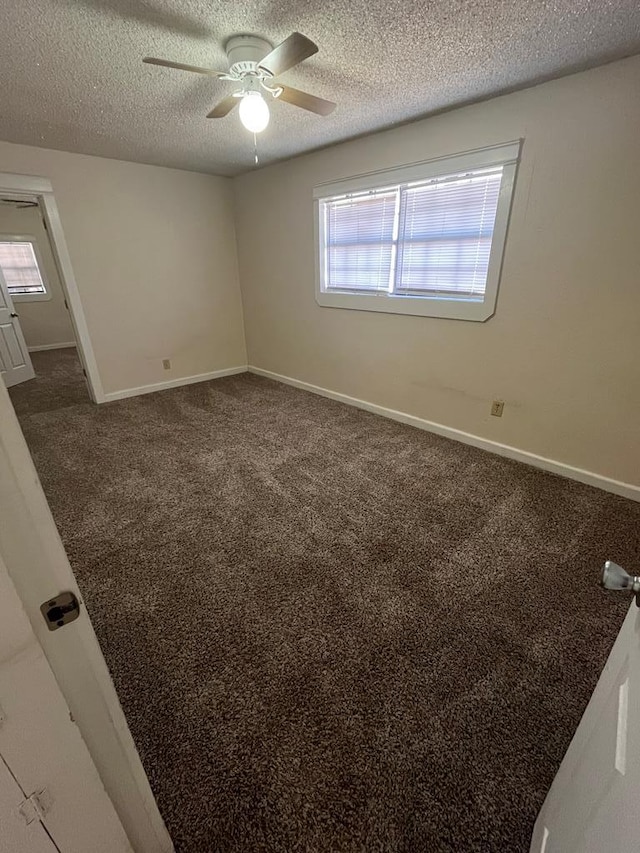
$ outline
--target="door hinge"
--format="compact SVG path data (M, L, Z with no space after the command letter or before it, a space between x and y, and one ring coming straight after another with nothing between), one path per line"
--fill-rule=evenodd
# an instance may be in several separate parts
M66 298L64 298L64 305L67 311L69 308L68 303Z
M83 366L82 370L84 377L87 378L87 373L85 368Z
M46 815L51 810L52 798L46 788L29 795L18 807L18 811L27 826L38 820L43 821Z

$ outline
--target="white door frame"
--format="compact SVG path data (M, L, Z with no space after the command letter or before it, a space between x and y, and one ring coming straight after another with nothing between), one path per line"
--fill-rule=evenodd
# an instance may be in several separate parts
M0 173L0 192L12 197L38 201L43 214L54 258L59 274L76 340L79 356L84 368L90 396L97 403L105 402L105 395L96 360L90 338L80 295L75 278L51 182L44 177L5 173Z

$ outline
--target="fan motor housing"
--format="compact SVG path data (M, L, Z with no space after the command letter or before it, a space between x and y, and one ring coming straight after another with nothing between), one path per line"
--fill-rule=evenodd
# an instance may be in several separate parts
M257 73L257 64L273 49L271 43L264 39L253 35L238 35L229 39L225 46L231 73L238 76ZM270 75L261 72L265 77Z

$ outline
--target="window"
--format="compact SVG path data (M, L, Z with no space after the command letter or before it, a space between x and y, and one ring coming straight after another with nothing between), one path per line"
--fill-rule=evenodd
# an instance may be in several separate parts
M25 301L50 299L41 268L34 239L26 236L0 236L0 266L8 287L9 292L14 301Z
M324 185L315 189L317 257L316 299L323 306L483 321L494 313L520 143L518 142Z

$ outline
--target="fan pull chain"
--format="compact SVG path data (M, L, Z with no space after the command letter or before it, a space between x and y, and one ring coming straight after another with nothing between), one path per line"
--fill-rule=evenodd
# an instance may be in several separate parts
M256 166L257 166L259 161L258 161L257 140L257 135L254 131L253 138L254 136L254 161Z

